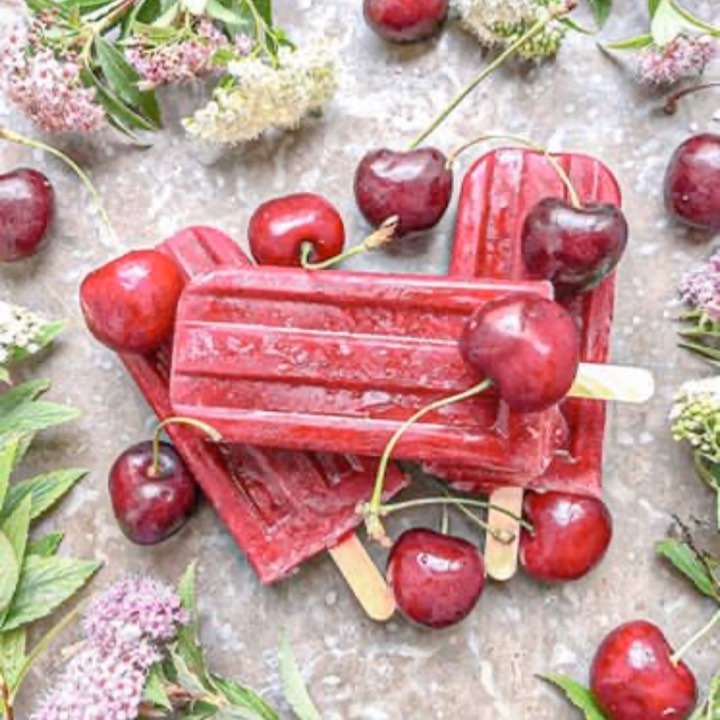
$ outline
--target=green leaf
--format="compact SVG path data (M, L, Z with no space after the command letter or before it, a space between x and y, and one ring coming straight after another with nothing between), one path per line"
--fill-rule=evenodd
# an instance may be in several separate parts
M172 704L165 688L163 671L160 664L156 663L151 669L147 677L143 692L143 702L154 704L154 706L169 710L173 709Z
M26 551L28 555L37 555L43 557L50 557L56 554L63 539L64 535L62 532L53 532L29 543Z
M661 47L665 46L673 40L685 30L697 30L698 28L695 22L691 22L684 16L676 10L671 0L659 0L658 4L652 17L650 32L655 43Z
M178 631L176 643L176 652L183 660L191 672L207 681L208 673L204 652L199 642L199 619L196 601L196 562L192 562L186 569L178 584L178 593L184 609L188 612L190 618L188 623Z
M608 720L597 703L591 691L587 688L571 678L560 674L551 674L546 676L540 676L542 680L554 685L563 690L567 698L573 705L584 713L585 720Z
M602 27L606 22L609 17L612 10L612 0L587 0L594 17L595 21L599 27Z
M97 58L106 80L120 98L133 108L138 110L141 115L153 123L155 128L160 126L160 112L154 91L141 91L138 86L140 76L113 44L98 35L95 39L94 44Z
M3 415L0 409L0 445L12 440L18 439L27 434L37 432L75 419L80 415L77 410L53 403L37 400L30 402L26 402L18 405L9 412Z
M590 29L586 28L568 17L562 17L557 20L566 27L576 32L586 35L591 36L597 33L597 29Z
M237 714L234 716L253 720L279 720L279 716L269 704L257 693L239 684L232 680L212 675L212 683L217 691L222 694L235 709L243 711L245 714Z
M5 679L9 687L13 688L19 671L25 659L26 641L26 632L23 628L6 632L0 632L0 671Z
M273 19L272 4L271 0L249 0L249 2L253 4L258 13L262 18L269 28L273 28Z
M19 440L12 440L0 446L0 513L1 513L9 485L11 475L17 464L20 445Z
M5 535L13 547L18 564L21 565L25 555L25 552L28 541L31 512L31 498L26 497L13 510L0 525L0 529Z
M54 322L45 323L40 329L33 339L33 344L38 348L34 353L30 353L27 348L15 348L10 356L9 363L19 362L23 360L47 346L60 334L68 323L64 320Z
M686 22L685 27L703 32L713 37L720 37L720 28L714 26L695 16L673 0L669 1L675 13Z
M653 38L649 33L605 44L604 47L614 50L632 50L641 49L650 46L653 42Z
M152 24L156 27L165 28L171 26L180 12L180 2L175 2L170 5L168 9L163 12Z
M83 560L58 556L45 558L29 554L24 561L18 586L9 608L3 624L3 630L11 630L47 616L56 608L73 596L92 576L101 566L100 562L92 560Z
M0 383L11 384L11 377L9 371L6 367L0 366Z
M719 602L720 598L715 580L708 572L693 550L684 543L675 539L666 539L656 544L656 551L672 563L674 567L690 580L699 592Z
M648 9L649 15L652 20L660 4L661 0L648 0Z
M171 653L171 658L176 674L176 683L183 688L194 694L206 694L208 690L212 690L204 675L196 672L190 667L181 653L174 650Z
M295 713L300 720L321 720L321 717L310 696L305 685L292 649L285 633L282 633L279 654L279 668L286 698Z
M17 561L13 545L4 533L0 530L0 568L2 568L2 572L0 572L0 617L9 609L19 581L20 575L20 567Z
M13 484L7 494L6 502L0 514L0 520L11 512L28 496L31 498L31 519L34 520L41 516L60 500L75 484L87 474L86 470L78 468L68 469L41 474L32 478Z
M208 0L206 8L206 13L214 19L219 21L234 25L242 21L242 18L226 7L218 0Z
M31 380L14 387L0 395L0 417L3 417L27 402L34 400L47 390L50 386L50 380Z

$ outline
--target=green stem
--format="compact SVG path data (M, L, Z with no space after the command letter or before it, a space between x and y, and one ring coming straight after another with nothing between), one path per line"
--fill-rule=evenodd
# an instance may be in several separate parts
M567 173L557 159L550 154L548 150L536 143L523 137L511 134L483 134L462 144L451 152L447 160L447 167L450 168L460 155L469 148L481 143L491 140L509 140L529 148L544 155L559 177L566 189L571 203L574 208L581 208L582 206L579 196L570 179Z
M669 5L682 17L688 22L713 37L720 37L720 29L698 18L681 6L674 0L669 0Z
M492 380L483 380L482 382L462 392L438 400L418 410L397 429L386 446L378 465L375 484L370 502L366 509L366 524L369 536L386 544L387 538L380 520L385 477L391 456L398 442L408 429L427 414L452 404L469 399L487 390L492 384Z
M680 90L669 97L666 101L663 107L664 112L669 115L673 115L677 112L679 101L686 96L712 88L720 87L720 81L714 81L697 85Z
M417 147L435 131L442 123L464 100L480 84L497 69L522 46L543 31L549 23L571 12L577 5L577 0L566 0L553 7L547 8L545 17L539 20L523 35L506 48L500 55L458 93L455 97L409 145L407 149L413 149Z
M0 701L2 704L2 708L5 720L14 720L14 711L12 705L12 701L7 683L1 669L0 672Z
M155 430L152 441L153 462L148 472L148 476L155 477L159 474L161 432L169 425L174 424L181 424L190 426L203 432L209 436L214 442L218 442L222 440L222 435L214 428L205 422L195 419L178 416L173 416L165 419L159 424Z
M6 128L0 127L0 139L4 139L14 143L35 149L39 149L52 155L58 158L68 166L78 177L92 196L102 220L112 235L116 237L111 221L106 211L101 197L90 178L80 166L67 155L52 146L41 141L29 138L16 133Z
M713 629L714 626L720 622L720 609L713 616L709 622L694 635L678 650L672 655L670 659L673 664L677 665L689 649L709 632Z

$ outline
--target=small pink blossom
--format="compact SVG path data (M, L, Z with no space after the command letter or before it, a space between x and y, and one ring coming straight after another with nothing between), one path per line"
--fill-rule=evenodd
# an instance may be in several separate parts
M640 80L645 84L659 86L669 86L687 78L691 78L702 73L709 62L717 56L719 47L717 41L709 37L689 37L680 34L664 47L653 45L641 51L638 57L637 73Z
M680 284L679 291L681 300L687 304L704 312L713 320L720 320L720 251L713 254L704 264L685 275Z

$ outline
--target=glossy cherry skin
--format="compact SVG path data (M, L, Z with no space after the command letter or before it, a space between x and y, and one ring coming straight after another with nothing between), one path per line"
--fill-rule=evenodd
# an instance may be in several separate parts
M254 211L249 224L248 234L251 251L258 264L286 266L300 266L303 243L312 243L313 251L310 259L315 262L327 260L341 254L345 241L345 231L343 221L339 213L331 203L321 196L310 193L299 193L273 199L262 204Z
M386 149L376 149L365 155L356 169L354 188L357 205L368 222L376 227L391 216L399 215L398 235L429 229L438 223L446 211L452 194L453 182L452 171L446 167L447 160L443 153L434 148L428 147L405 152L399 152Z
M20 260L32 256L38 251L44 240L54 212L54 193L51 183L45 175L33 169L21 168L0 176L0 261L4 262Z
M610 720L686 720L691 714L697 702L697 688L695 678L682 660L676 667L671 661L672 650L660 629L646 621L633 621L619 627L609 634L599 647L591 668L591 688L596 699Z
M612 518L605 504L598 499L560 492L526 493L524 501L524 516L534 526L534 533L523 530L521 537L519 556L521 564L529 575L539 580L552 582L575 580L584 576L602 560L612 538Z
M525 266L531 276L549 280L553 283L557 295L565 296L582 293L594 287L612 272L620 260L626 248L628 237L628 224L621 210L613 204L592 204L576 209L560 198L546 198L531 208L524 221L522 232L522 251Z
M691 137L678 147L671 158L665 177L664 188L665 203L669 212L680 221L699 228L714 231L720 230L720 135L707 133Z
M438 32L445 20L448 12L449 0L364 0L363 4L364 16L367 22L374 31L384 39L392 42L403 43L419 41L433 36Z
M127 253L89 274L83 281L80 288L81 307L88 327L96 339L118 352L148 352L158 347L161 343L172 335L177 306L184 284L183 276L174 261L165 255L153 250L141 250Z
M132 542L144 545L155 544L167 538L179 530L187 521L197 505L197 489L191 474L171 444L160 443L159 460L159 472L152 476L153 453L152 442L146 441L130 447L118 457L111 469L109 477L109 489L114 514L122 531Z
M500 395L510 408L522 412L534 412L546 409L563 399L574 381L579 363L579 336L573 319L563 307L553 301L536 296L517 294L488 302L472 315L466 324L460 345L465 360L477 371L479 378L488 378L494 381Z
M440 534L428 529L412 529L403 533L394 544L389 555L387 570L388 581L400 609L410 619L422 625L433 628L444 628L459 622L469 614L477 603L485 585L485 569L483 557L475 546L461 538Z

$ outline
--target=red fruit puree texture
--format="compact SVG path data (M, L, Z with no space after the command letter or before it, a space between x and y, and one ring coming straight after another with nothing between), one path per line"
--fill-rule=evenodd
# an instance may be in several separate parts
M224 269L202 276L185 289L178 309L170 394L174 412L211 423L230 441L242 440L260 445L380 456L393 432L414 412L434 400L468 389L481 380L462 358L459 340L468 317L488 300L523 291L548 297L552 290L546 282L468 282L423 276L324 271L314 272L278 267L261 267L250 269ZM475 467L539 474L553 455L548 433L555 408L545 414L500 413L497 393L489 392L428 415L402 435L393 456L397 458L459 462Z
M247 445L213 445L202 433L183 425L175 424L167 427L167 432L204 492L263 583L271 583L289 574L308 558L335 545L362 522L355 507L370 497L376 471L377 461L352 456L304 453L255 448ZM162 243L158 248L178 262L186 279L220 266L249 267L249 261L234 241L224 234L211 228L196 227L185 229ZM169 341L156 352L147 355L123 354L121 360L160 420L173 415L169 398L169 369L172 347ZM396 468L391 468L386 486L387 496L395 494L407 484L407 478Z
M545 197L567 198L566 190L555 170L543 155L523 149L508 148L493 151L480 158L465 176L461 192L450 269L451 276L466 278L499 278L519 281L525 278L521 247L521 233L525 213ZM555 490L600 497L602 488L602 455L605 420L605 402L570 398L561 403L562 413L567 423L567 435L549 468L543 473L533 477L526 474L502 475L432 463L426 469L444 479L461 491L486 493L505 485L517 485L533 489ZM613 311L615 279L613 274L592 290L577 297L560 300L576 321L581 333L581 361L586 362L607 363ZM621 197L617 182L605 165L587 155L561 154L556 157L568 174L583 203L604 202L620 205Z

